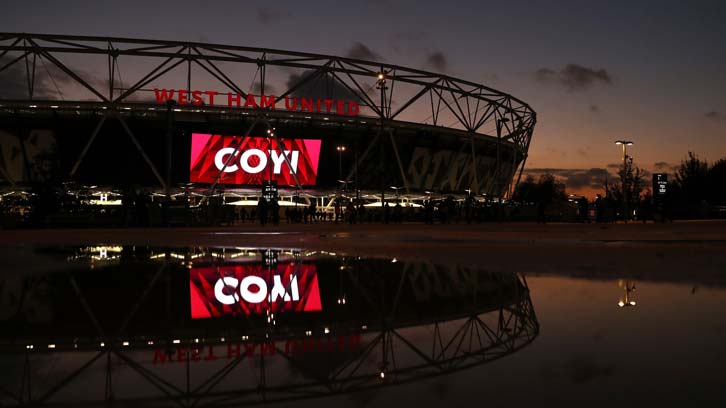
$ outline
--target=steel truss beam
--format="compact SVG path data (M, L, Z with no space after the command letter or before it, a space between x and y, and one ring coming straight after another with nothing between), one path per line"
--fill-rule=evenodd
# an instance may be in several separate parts
M226 86L243 95L242 81L236 82L213 62L228 62L292 68L328 73L361 99L380 117L394 118L409 109L411 105L429 90L433 90L441 96L445 93L453 96L453 105L444 100L450 113L456 117L464 129L475 130L479 111L493 106L506 112L513 122L522 123L533 126L534 111L525 103L507 94L482 85L445 75L389 64L347 58L272 49L173 41L148 40L121 38L8 33L0 33L0 57L12 51L24 54L10 62L8 66L29 54L41 55L53 63L79 84L87 89L102 101L108 103L120 103L135 95L144 86L185 61L196 63ZM120 56L133 56L166 59L112 101L81 77L71 68L61 62L55 55L85 55L110 55L117 61ZM391 85L387 100L391 103L394 99L394 83L399 82L420 87L413 96L402 99L395 113L388 112L392 106L377 107L356 78L374 78L382 71ZM355 89L342 80L341 74L354 83ZM292 89L281 95L290 95ZM465 107L460 103L460 99L464 99ZM0 90L0 99L4 99Z
M526 103L510 95L480 84L441 74L389 64L341 57L263 48L187 42L106 37L8 33L0 33L0 72L24 60L28 94L27 103L48 102L58 107L82 102L63 100L62 90L58 89L58 100L34 101L36 78L35 59L47 60L76 83L93 94L108 116L122 106L147 110L142 98L145 87L186 62L187 88L191 89L193 63L230 91L246 97L245 89L249 79L230 74L231 67L254 65L262 75L261 83L264 90L267 67L300 69L305 75L298 81L279 93L278 102L320 78L326 78L341 86L367 110L361 112L362 117L375 118L378 126L389 129L399 123L396 119L409 112L413 114L424 95L429 94L431 115L434 126L439 127L442 112L456 121L445 127L452 131L463 131L472 139L472 163L476 163L474 140L481 136L497 137L498 143L511 143L515 149L513 166L521 165L520 174L526 161L529 144L536 121L536 114ZM76 57L85 55L107 56L108 60L108 78L91 81L83 78L84 73L61 61L61 57ZM143 58L154 65L127 88L113 88L122 58ZM124 129L162 186L169 188L120 115L113 115L120 120ZM100 121L71 171L73 177L105 120L105 115ZM380 105L374 101L367 85L371 82L382 81ZM389 132L405 188L410 189L391 131L383 130ZM274 114L273 109L247 109L268 122L267 114ZM485 125L493 122L497 123L497 135L479 132ZM0 89L0 104L24 102L8 98ZM493 177L501 177L499 159ZM474 185L478 187L479 175L474 168ZM228 108L223 110L244 111L244 108ZM342 119L350 119L331 112L328 116L338 116ZM511 183L502 190L510 190ZM399 90L407 85L407 91Z

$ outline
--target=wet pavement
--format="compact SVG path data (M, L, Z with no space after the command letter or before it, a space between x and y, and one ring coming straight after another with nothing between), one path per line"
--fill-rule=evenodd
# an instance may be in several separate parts
M573 225L399 226L284 226L263 230L257 227L192 230L138 230L20 231L2 234L0 254L0 405L27 405L239 406L265 403L273 406L408 405L432 406L557 404L599 406L721 406L726 400L726 378L721 363L726 359L726 224L716 222L661 225Z

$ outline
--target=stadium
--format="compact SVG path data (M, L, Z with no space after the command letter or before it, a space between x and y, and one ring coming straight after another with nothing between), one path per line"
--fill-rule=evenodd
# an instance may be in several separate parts
M5 205L40 184L57 186L83 202L94 205L121 205L123 192L131 188L144 190L154 200L169 199L194 206L216 196L223 204L255 205L266 185L268 193L276 196L281 206L314 204L327 210L338 197L354 198L363 205L373 208L391 200L416 207L427 200L449 197L499 200L508 197L522 174L537 114L525 102L487 86L441 74L391 64L325 55L228 45L142 39L0 33L0 177Z

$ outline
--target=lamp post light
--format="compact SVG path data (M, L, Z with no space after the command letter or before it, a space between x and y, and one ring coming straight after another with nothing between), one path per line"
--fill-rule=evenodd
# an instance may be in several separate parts
M617 145L621 145L622 147L622 160L624 167L626 162L627 156L627 146L633 145L633 141L621 140L616 140L615 143Z
M341 189L342 191L347 193L347 185L351 183L350 182L346 180L339 179L338 182L342 187Z
M627 307L632 307L637 305L636 301L632 299L632 294L635 290L635 283L628 280L622 281L622 280L617 283L623 288L624 292L623 297L619 300L618 305L620 308Z
M628 140L616 140L614 144L622 146L622 168L623 173L621 183L623 204L623 208L624 214L623 213L624 220L627 224L629 214L626 193L626 175L627 157L628 159L627 150L627 146L633 145L633 142Z
M297 185L292 184L288 184L288 186L294 190L293 198L295 202L295 208L297 208L299 199L299 189Z
M404 187L396 186L390 186L391 189L395 190L396 194L396 199L398 200L400 197L400 190Z

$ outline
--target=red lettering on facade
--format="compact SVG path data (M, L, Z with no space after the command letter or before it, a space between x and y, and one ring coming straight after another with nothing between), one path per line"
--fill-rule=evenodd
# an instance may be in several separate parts
M193 99L192 104L196 106L199 106L203 104L203 100L201 96L203 91L195 90L192 93L192 97Z
M285 96L285 110L317 113L336 113L340 115L358 115L361 107L357 101L341 101L333 99L295 97ZM215 91L176 89L164 89L154 88L155 97L158 104L164 104L173 99L180 105L189 105L200 106L204 105L215 106L215 97L220 94ZM227 107L242 107L250 109L269 109L274 110L278 101L276 95L259 95L259 101L254 94L243 95L231 92L227 92ZM244 104L241 102L244 97Z
M258 108L257 101L256 103L255 98L253 94L248 94L244 105L244 108L249 108L251 107Z
M228 106L232 107L234 105L233 104L240 108L241 104L241 95L236 93L234 94L230 92L229 94L228 92Z
M162 104L168 101L169 100L173 100L174 94L174 89L172 89L167 92L167 89L162 89L160 90L157 88L154 89L156 99L158 104Z
M215 91L205 91L204 94L208 96L209 100L209 105L212 106L214 105L214 97L219 93Z
M178 100L177 102L181 105L186 105L189 103L188 98L188 92L185 90L179 90L178 93Z
M313 112L313 110L314 104L312 99L308 98L301 98L301 111L304 111Z
M292 100L293 102L291 106L290 102L291 98L288 96L286 96L285 99L285 105L287 110L289 110L293 111L297 109L297 106L298 102L297 97L293 97Z
M260 105L259 103L260 108L269 108L274 110L275 108L275 96L271 96L261 95L260 98Z
M323 102L325 102L326 108L326 112L329 113L331 112L331 109L334 102L335 101L331 99L327 99Z
M354 102L349 102L348 105L349 110L348 111L348 115L354 116L358 115L360 111L360 107L358 103L353 101Z

